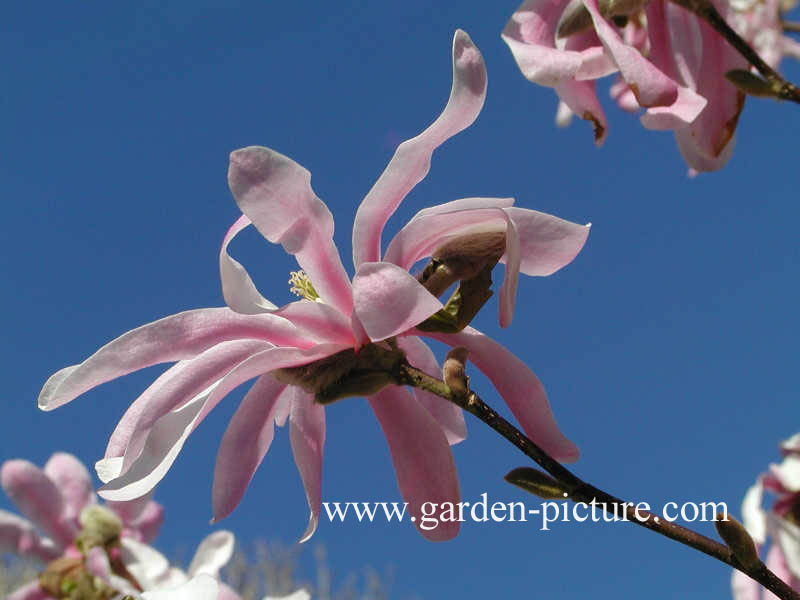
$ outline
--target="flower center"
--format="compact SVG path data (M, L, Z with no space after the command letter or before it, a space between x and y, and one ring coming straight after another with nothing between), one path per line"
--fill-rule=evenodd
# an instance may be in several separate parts
M321 298L313 286L309 277L302 269L298 271L290 272L290 278L288 282L291 285L290 292L306 300L318 302L322 302Z

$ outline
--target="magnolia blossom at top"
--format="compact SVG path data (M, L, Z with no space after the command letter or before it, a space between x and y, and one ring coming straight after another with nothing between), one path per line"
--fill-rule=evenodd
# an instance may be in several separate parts
M800 432L781 444L784 459L779 465L771 464L767 472L761 475L745 495L742 507L743 523L759 550L771 539L765 562L768 568L796 591L800 591ZM740 571L734 570L732 577L732 589L735 600L767 600L775 596ZM776 499L770 510L766 512L763 507L763 494L765 489L775 495Z
M408 271L418 260L436 253L466 253L479 263L488 251L507 264L499 296L501 326L511 322L518 274L548 275L570 262L584 245L589 229L543 213L513 207L513 199L467 198L421 210L381 252L383 226L407 194L427 174L434 149L473 122L484 104L487 77L482 57L465 32L457 31L453 43L453 84L445 110L424 132L400 145L390 163L358 208L353 228L354 277L351 282L333 242L333 215L311 189L309 172L289 158L264 147L245 148L230 155L229 185L242 214L225 236L220 253L222 288L228 308L203 309L177 314L132 331L110 343L81 364L58 371L46 382L38 403L45 410L56 408L100 383L156 363L177 361L132 404L112 435L97 472L106 483L99 494L116 501L145 495L165 474L188 436L227 393L250 379L257 378L231 420L219 448L213 486L213 518L223 518L235 508L273 440L273 424L289 423L291 444L311 511L304 539L313 535L319 519L325 412L314 396L337 389L344 395L366 395L388 442L400 490L418 524L424 502L459 502L459 487L450 446L466 437L464 419L460 409L426 392L391 385L386 371L401 358L431 374L440 374L439 363L414 328L442 309L442 303ZM475 329L467 328L457 334L429 334L448 345L468 347L470 360L491 379L527 434L558 460L576 460L579 451L558 429L540 381L519 359ZM294 288L305 298L279 308L260 294L242 265L227 254L232 237L251 223L271 242L278 243L296 259L303 271L293 275ZM420 533L433 540L449 539L457 533L458 522Z
M116 560L142 589L144 600L155 600L163 596L159 592L174 593L170 598L208 598L212 600L241 600L233 590L216 582L219 570L232 556L234 540L231 532L221 531L211 534L200 544L187 573L170 566L166 558L146 543L155 537L162 522L163 509L146 496L136 501L119 503L113 502L104 507L98 505L88 470L75 456L65 453L55 453L42 469L21 459L5 461L0 469L0 483L7 494L29 520L0 510L0 550L38 559L56 566L59 558L73 570L77 567L100 579L111 590L139 598L140 590L111 565ZM5 600L47 600L52 598L36 580L11 593ZM107 540L115 541L110 551L104 544Z
M721 168L730 158L735 142L735 130L746 96L723 77L728 70L748 68L746 62L725 40L703 21L668 0L526 0L512 16L502 34L525 77L535 83L554 88L561 101L557 117L558 124L566 124L573 113L593 123L596 144L602 144L607 130L607 121L596 95L595 79L619 72L610 93L621 107L630 111L645 109L640 121L648 129L673 131L681 154L693 171L712 171ZM722 16L732 22L731 11L725 2L718 0L715 4Z
M729 22L772 69L777 69L782 58L788 56L800 61L800 43L784 33L781 15L789 9L779 0L731 0Z

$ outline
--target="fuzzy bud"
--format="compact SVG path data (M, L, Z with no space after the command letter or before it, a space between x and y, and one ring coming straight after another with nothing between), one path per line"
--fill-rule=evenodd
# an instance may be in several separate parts
M739 563L749 570L753 570L759 567L761 562L753 540L742 524L732 517L723 513L717 513L715 520L715 526L719 534L728 546Z
M468 354L468 350L464 347L456 347L449 351L443 364L442 370L443 380L453 394L457 396L464 396L469 393L469 378L465 373L465 365Z
M536 469L529 467L519 467L509 472L504 479L508 482L540 498L548 500L562 500L568 496L567 490L558 482L548 475Z

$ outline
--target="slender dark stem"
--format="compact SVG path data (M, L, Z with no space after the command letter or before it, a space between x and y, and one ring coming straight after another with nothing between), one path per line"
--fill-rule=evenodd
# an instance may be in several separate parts
M398 383L423 389L455 404L474 415L505 438L562 484L572 501L590 504L595 503L607 512L616 516L624 513L627 520L702 552L741 571L784 600L800 600L800 595L774 574L761 562L755 568L748 569L737 561L728 547L714 540L646 511L636 510L633 503L623 501L582 480L546 453L518 429L502 417L473 392L460 395L454 394L444 382L429 375L405 362L394 375Z
M686 9L705 21L716 31L726 39L743 57L760 72L771 85L776 97L794 102L800 103L800 89L786 80L766 63L738 33L732 29L709 0L672 0L672 2Z

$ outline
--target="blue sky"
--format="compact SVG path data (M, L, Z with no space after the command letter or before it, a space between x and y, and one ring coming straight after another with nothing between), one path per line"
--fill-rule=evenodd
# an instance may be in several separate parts
M690 180L670 134L650 132L606 101L608 83L600 84L611 131L603 149L594 147L589 126L579 120L563 131L554 127L555 94L523 79L498 34L517 3L457 2L438 5L414 0L400 3L311 3L221 2L18 4L7 7L0 29L0 53L5 56L0 104L0 178L4 206L0 350L4 379L0 426L0 460L21 456L42 465L53 451L70 450L89 465L102 456L109 433L128 405L161 371L156 367L103 386L52 413L40 413L35 402L41 385L54 370L79 362L107 341L140 324L187 309L222 305L216 258L222 235L239 214L226 185L227 154L242 145L268 145L310 169L314 188L335 214L337 242L350 274L350 229L357 205L386 165L397 143L420 132L440 113L450 88L450 44L455 28L465 29L485 56L489 77L487 103L476 123L436 151L429 176L409 195L388 226L393 232L421 207L469 196L514 196L518 205L593 225L587 246L573 263L552 277L521 279L514 324L500 332L493 299L475 323L519 355L543 380L562 429L583 451L575 472L608 492L657 506L669 501L726 501L736 514L745 489L777 454L777 442L797 431L798 246L797 151L800 111L793 105L749 98L741 119L734 157L723 171ZM482 598L506 595L538 597L727 598L729 568L632 525L560 523L545 533L533 523L464 523L456 540L435 545L421 538L410 524L323 523L311 543L325 544L335 578L368 565L396 570L396 596ZM323 501L400 501L385 440L365 401L356 398L329 407ZM240 393L227 398L193 435L155 495L168 509L158 546L168 552L193 546L208 533L213 456ZM303 532L308 511L285 430L281 430L239 508L221 524L245 542L259 537L289 543ZM526 460L476 420L468 418L469 438L454 448L464 500L539 501L503 483L502 475ZM231 247L267 296L278 304L292 300L286 282L294 262L250 230ZM474 387L491 405L501 406L487 382L475 376ZM797 82L800 69L790 63L783 71Z

